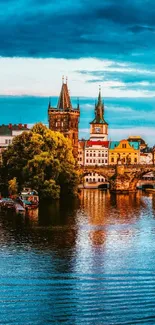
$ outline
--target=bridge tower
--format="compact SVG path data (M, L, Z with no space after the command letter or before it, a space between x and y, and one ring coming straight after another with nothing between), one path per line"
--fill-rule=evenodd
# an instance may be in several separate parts
M72 105L70 97L67 82L67 78L66 80L66 84L64 81L64 77L63 79L62 86L57 106L57 108L52 107L50 101L48 107L48 112L49 128L54 131L58 131L64 134L64 136L70 139L73 147L73 154L76 159L78 155L78 128L79 118L80 114L79 103L77 103L77 108L73 108Z

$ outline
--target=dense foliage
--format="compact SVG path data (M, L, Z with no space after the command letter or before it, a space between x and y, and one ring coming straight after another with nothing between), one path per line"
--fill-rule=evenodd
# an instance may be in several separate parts
M61 194L75 194L76 192L78 181L78 175L75 169L75 161L72 152L71 142L60 133L52 131L42 124L38 123L28 132L24 132L20 135L14 138L12 145L9 146L7 150L3 152L2 181L3 184L9 184L9 187L14 185L15 179L18 185L18 189L21 190L25 186L29 186L39 191L40 197L45 198L59 198Z

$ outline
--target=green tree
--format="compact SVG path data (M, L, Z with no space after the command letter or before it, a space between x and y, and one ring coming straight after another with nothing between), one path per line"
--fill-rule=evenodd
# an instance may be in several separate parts
M17 181L15 176L13 179L9 180L8 185L8 191L10 195L16 195L18 192L18 186Z
M44 197L58 198L60 195L65 193L74 195L76 193L78 181L78 175L75 169L75 161L72 152L72 148L70 140L64 137L61 133L52 131L42 124L38 123L28 132L24 132L20 135L14 138L13 142L3 154L3 168L6 181L9 181L15 177L19 186L19 189L26 185L34 188L39 191L41 197L46 198Z

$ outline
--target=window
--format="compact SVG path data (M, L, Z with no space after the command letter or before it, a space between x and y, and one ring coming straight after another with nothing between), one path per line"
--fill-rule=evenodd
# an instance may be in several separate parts
M105 159L105 163L107 163L107 159Z
M98 163L100 163L100 159L99 158Z
M90 159L90 163L92 163L92 159Z
M102 163L104 163L104 159L102 159Z
M93 156L95 157L96 155L94 152Z
M134 158L134 162L137 163L137 158Z
M86 163L88 163L88 159L86 159Z
M88 178L86 178L86 182L88 182Z
M114 162L114 158L112 156L111 161L112 162Z
M93 163L95 163L95 159L94 158Z
M98 178L98 182L100 182L100 178Z
M122 144L122 148L126 148L126 144L124 144L126 143Z
M93 182L95 182L95 178L93 178Z

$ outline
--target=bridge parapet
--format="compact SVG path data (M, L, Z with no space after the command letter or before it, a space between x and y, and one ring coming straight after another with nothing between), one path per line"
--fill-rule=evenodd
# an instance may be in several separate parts
M143 165L137 164L139 165L112 165L104 166L106 165L100 166L94 166L90 165L78 167L79 172L81 172L81 175L85 176L89 174L94 172L98 174L103 176L110 183L112 191L121 192L134 191L136 190L136 186L138 182L144 174L146 174L149 172L154 172L155 174L155 165L151 164Z

